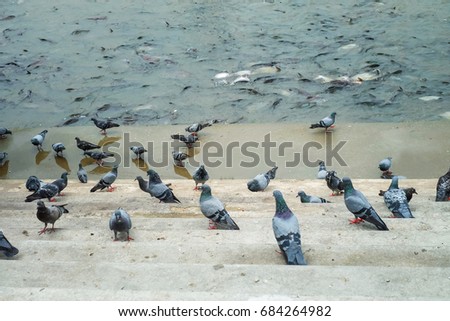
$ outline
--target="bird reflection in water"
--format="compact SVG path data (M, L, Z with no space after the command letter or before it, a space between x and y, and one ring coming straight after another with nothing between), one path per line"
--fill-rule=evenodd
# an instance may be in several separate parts
M38 165L49 155L50 151L39 150L35 157L35 161L36 165Z

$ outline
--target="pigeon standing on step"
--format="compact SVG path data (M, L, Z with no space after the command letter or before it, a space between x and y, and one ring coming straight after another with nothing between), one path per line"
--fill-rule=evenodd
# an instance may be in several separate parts
M47 198L50 202L54 202L55 201L54 197L59 193L59 189L56 185L49 183L50 184L41 185L38 190L37 190L32 194L27 196L25 200L25 202L31 202L35 200Z
M30 191L35 191L39 190L40 187L45 185L46 183L41 180L35 176L33 175L27 179L27 180L25 185L29 192Z
M115 188L111 186L117 178L118 174L118 167L116 164L111 170L111 171L105 174L99 181L90 191L90 192L94 192L100 189L101 190L107 188L107 191L110 192L114 191Z
M79 163L79 168L77 172L77 176L80 182L82 183L86 183L88 182L88 178L87 171L83 168L81 163Z
M31 143L38 148L39 151L42 151L42 145L45 139L46 135L48 132L48 130L43 130L42 132L38 134L31 138Z
M196 184L194 190L198 190L198 185L200 182L203 186L209 179L209 175L204 166L205 165L200 165L195 171L192 176L192 177Z
M407 199L408 204L411 200L413 196L413 194L418 194L415 188L411 187L409 188L402 188L403 192L404 191L407 198ZM381 189L378 195L383 197L386 192L386 191L382 190Z
M63 151L66 149L63 143L59 142L60 143L56 143L52 144L52 148L56 153L57 156L61 156L62 158L63 154Z
M67 172L63 172L65 173L62 173L60 178L50 183L58 187L58 195L62 196L63 195L62 192L67 186L68 182L68 178L67 177L69 174Z
M391 178L392 172L391 173L390 168L392 165L392 157L388 157L380 161L378 167L382 172L381 178Z
M257 175L251 180L247 182L247 186L250 191L254 192L263 191L266 189L270 182L270 180L275 178L278 167L276 167L278 166L274 167L270 170L263 174L263 173Z
M319 169L317 175L317 179L325 179L327 174L327 170L324 162L322 161L320 161L319 164Z
M160 202L169 203L181 203L178 198L174 195L173 191L165 184L162 181L158 173L151 169L146 172L149 177L148 187L148 191L151 196L158 198Z
M95 160L98 165L102 165L104 161L102 160L109 157L113 157L114 155L113 153L107 152L89 151L85 151L84 154L90 157Z
M190 133L197 133L203 129L207 127L209 127L218 122L217 120L213 120L205 123L195 123L185 128L186 131Z
M211 188L205 184L200 187L201 193L199 202L201 211L205 217L209 219L210 221L209 229L239 230L238 226L231 217L220 200L213 196L212 197Z
M49 207L45 206L44 201L37 201L37 211L36 215L39 220L45 224L43 229L39 233L39 235L46 233L48 224L52 224L51 231L54 231L54 225L57 220L65 213L69 213L69 211L64 207L68 204L58 205L52 205Z
M295 197L299 197L302 204L303 203L330 203L330 202L323 198L316 196L306 194L304 191L299 191L297 196Z
M449 201L450 197L450 168L449 171L445 174L439 178L436 187L436 202L438 202Z
M199 140L196 134L190 133L189 135L175 134L171 135L172 140L173 139L176 139L186 144L187 148L192 148L194 143Z
M126 211L121 208L119 208L111 215L109 223L110 231L111 229L114 233L114 241L118 240L117 234L120 233L126 233L126 240L129 241L134 239L130 237L129 232L132 226L131 219L129 215Z
M142 176L138 176L134 179L138 181L139 188L143 191L147 193L150 193L148 185L148 183Z
M131 146L130 149L136 156L137 158L141 158L143 154L144 153L148 151L142 146Z
M6 128L4 127L0 127L0 139L4 139L8 137L5 135L12 135L12 132Z
M78 137L75 137L76 143L78 148L84 151L84 152L87 151L100 148L101 146L91 143L87 141L82 140Z
M7 158L8 157L8 153L4 152L0 152L0 165L2 165Z
M172 151L172 154L175 165L180 167L184 167L184 165L183 161L188 158L188 155L185 153L177 151L173 150L175 151Z
M334 126L336 114L336 112L332 112L330 115L322 119L318 122L310 125L310 129L321 128L325 128L325 131L328 131L329 128L333 128Z
M375 225L377 229L382 230L389 230L386 225L366 198L362 193L354 188L351 180L349 177L345 177L342 179L344 187L344 201L347 208L356 218L349 223L353 224L357 224L366 221Z
M3 231L0 230L0 253L4 253L2 254L7 257L12 257L18 254L19 252L19 250L10 243L5 236L3 232Z
M279 247L283 254L288 265L305 265L307 264L302 251L301 244L301 237L299 223L297 218L287 205L282 194L278 189L272 192L275 199L276 209L275 214L272 220L272 225L275 237Z
M333 196L340 195L344 189L342 181L339 177L336 176L337 173L334 171L328 171L326 176L325 178L328 187L332 192L331 196Z
M97 128L101 129L101 134L107 135L105 134L107 134L106 130L112 128L121 126L119 124L115 123L110 120L102 120L95 118L91 118L91 122L92 120Z
M388 190L384 194L384 200L386 205L396 218L414 218L409 207L407 198L406 194L403 190L398 188L398 176L393 176L392 180Z

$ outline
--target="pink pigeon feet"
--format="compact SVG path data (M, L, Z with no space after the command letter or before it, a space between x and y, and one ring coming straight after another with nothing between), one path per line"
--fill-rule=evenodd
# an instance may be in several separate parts
M209 223L208 230L213 230L217 229L217 227L215 223L211 220L209 220Z
M116 187L110 186L107 188L108 193L109 192L114 192L112 191L116 190Z
M349 224L358 224L364 221L362 218L356 218L353 220L349 220Z

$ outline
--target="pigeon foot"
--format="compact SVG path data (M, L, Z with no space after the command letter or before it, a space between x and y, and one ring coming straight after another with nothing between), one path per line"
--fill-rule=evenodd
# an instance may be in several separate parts
M349 224L358 224L364 221L362 220L364 219L358 218L353 219L355 220L349 220Z

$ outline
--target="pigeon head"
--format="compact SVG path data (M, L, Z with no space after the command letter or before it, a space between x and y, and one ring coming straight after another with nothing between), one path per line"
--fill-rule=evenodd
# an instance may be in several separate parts
M65 172L61 174L61 178L66 179L68 178L66 177L70 174L67 172Z
M320 160L322 161L319 161L319 165L321 166L325 165L324 161Z
M116 210L114 214L115 216L116 221L119 223L123 222L122 221L122 217L120 209Z
M209 185L205 184L201 186L198 188L202 191L202 195L211 195L211 187Z
M39 200L37 203L37 207L38 209L41 208L45 208L45 205L43 201Z
M353 190L353 185L351 179L348 177L343 177L342 180L344 188L344 191L349 191Z
M282 194L279 190L273 190L273 195L275 199L276 205L276 210L275 215L281 217L287 218L291 216L292 214L286 203Z
M40 135L45 136L48 132L48 130L43 130L40 134Z
M306 195L304 191L299 191L296 197L305 197Z
M398 176L393 176L391 182L389 189L396 189L400 188L398 186Z
M337 114L336 112L332 112L330 116L330 117L334 119Z

